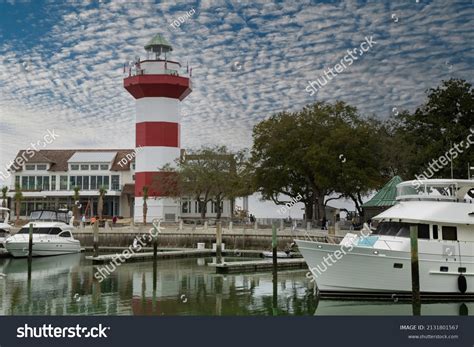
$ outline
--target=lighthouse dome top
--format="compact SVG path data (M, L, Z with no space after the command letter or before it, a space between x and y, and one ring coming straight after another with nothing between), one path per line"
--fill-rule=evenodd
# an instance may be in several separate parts
M158 33L147 43L144 47L147 52L153 52L158 54L165 53L173 51L172 47L162 35Z

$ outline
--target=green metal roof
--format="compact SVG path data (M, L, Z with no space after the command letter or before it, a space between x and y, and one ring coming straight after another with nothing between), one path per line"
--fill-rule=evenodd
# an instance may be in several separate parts
M363 208L372 207L381 207L392 206L396 204L396 195L397 191L396 186L404 180L399 176L394 176L385 186L376 193L372 199L362 205Z
M149 50L156 51L155 48L161 46L162 48L161 50L164 54L164 52L173 51L172 47L161 34L158 33L144 46L145 50Z

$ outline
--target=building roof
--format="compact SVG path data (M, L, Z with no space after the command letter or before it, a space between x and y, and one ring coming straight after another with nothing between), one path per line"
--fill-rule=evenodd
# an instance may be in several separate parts
M16 156L15 160L20 157L24 163L47 163L51 164L49 171L68 171L68 162L75 154L84 153L111 153L115 156L112 159L111 171L128 171L130 168L131 161L126 158L127 154L133 155L134 151L133 149L64 149L60 150L41 150L37 151L27 150L20 150ZM15 164L11 164L10 169L17 171L21 171L21 168L16 169ZM125 163L118 164L123 158L127 159Z
M397 185L403 181L400 176L394 176L389 182L372 197L372 199L362 205L362 208L375 207L386 207L395 205L397 203L396 199L397 191Z
M105 151L103 152L77 152L72 155L70 159L69 157L68 163L109 163L114 159L117 153L118 152L109 152Z
M145 50L150 50L156 52L168 52L173 50L172 47L163 36L159 33L158 33L144 46ZM160 46L161 46L161 50L155 50Z

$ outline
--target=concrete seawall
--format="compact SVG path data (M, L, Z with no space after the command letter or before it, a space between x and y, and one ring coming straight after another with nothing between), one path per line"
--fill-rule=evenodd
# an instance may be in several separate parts
M192 248L196 248L197 243L204 243L206 248L212 248L212 243L216 243L215 230L211 229L191 230L178 230L170 228L166 228L158 235L158 247ZM244 230L223 230L223 241L226 249L257 249L259 250L271 248L271 230L259 230L248 229ZM100 228L99 233L99 245L111 247L127 247L132 244L135 237L149 232L150 228L126 227L107 229ZM296 235L302 238L308 234L313 238L323 241L327 233L319 231L308 231L292 232L289 230L280 230L278 233L278 249L283 250L292 243ZM93 246L93 235L91 227L83 229L76 229L73 236L80 241L83 247Z

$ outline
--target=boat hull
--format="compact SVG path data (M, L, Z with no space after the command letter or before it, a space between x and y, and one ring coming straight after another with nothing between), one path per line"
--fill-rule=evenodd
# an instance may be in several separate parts
M385 294L391 295L399 293L411 293L412 289L411 276L411 256L410 252L377 249L366 247L353 246L352 249L338 244L332 244L300 240L295 240L308 265L316 284L321 293L351 293L355 295L362 294ZM472 257L463 257L463 261L448 259L448 261L439 255L419 253L420 290L422 294L443 295L474 295L474 267L472 263ZM467 283L467 289L465 293L461 293L458 286L458 278L460 274L457 269L461 266L467 270L463 274ZM440 272L441 265L450 268L447 272ZM338 259L334 255L339 250Z
M35 235L33 239L32 256L36 257L43 256L49 256L79 253L81 250L80 242L74 239L58 238L54 239L50 238L40 239ZM28 256L29 241L27 237L23 237L20 239L17 237L8 239L5 243L5 246L8 252L15 258L26 257Z

